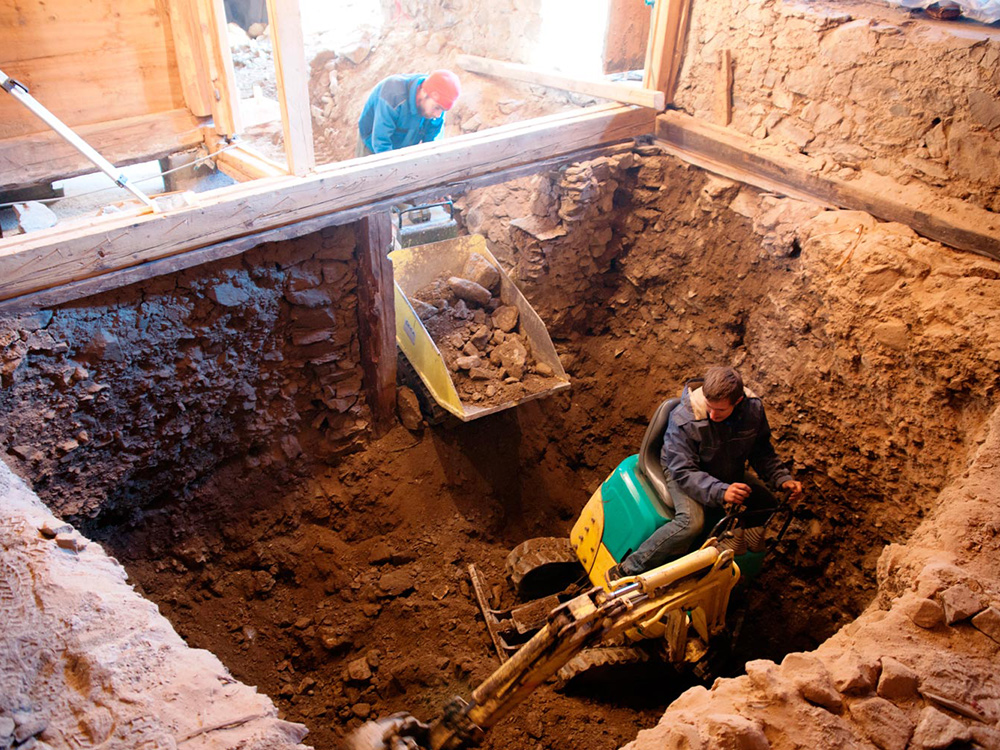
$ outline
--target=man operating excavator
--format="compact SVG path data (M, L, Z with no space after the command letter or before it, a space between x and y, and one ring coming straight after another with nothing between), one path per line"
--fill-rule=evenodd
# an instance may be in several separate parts
M793 503L802 497L802 486L780 463L771 444L770 430L761 400L745 388L740 374L732 367L712 367L706 373L702 385L692 391L685 386L679 405L670 413L660 456L675 517L659 528L629 556L607 571L608 580L641 573L687 552L705 528L705 508L728 506L754 508L776 505L768 490L745 473L748 461L759 477L772 488L787 490Z

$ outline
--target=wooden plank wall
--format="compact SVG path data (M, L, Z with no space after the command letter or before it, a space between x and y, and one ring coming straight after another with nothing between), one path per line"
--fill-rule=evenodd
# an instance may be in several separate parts
M37 99L72 127L185 108L175 57L171 28L163 0L48 0L44 2L0 2L0 70L26 84ZM0 140L44 131L48 128L11 96L0 97Z

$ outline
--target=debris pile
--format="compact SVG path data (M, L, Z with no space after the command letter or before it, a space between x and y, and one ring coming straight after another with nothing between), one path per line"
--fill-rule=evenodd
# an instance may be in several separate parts
M411 297L411 303L443 356L461 399L482 406L500 405L553 387L558 381L551 366L536 360L531 351L529 338L522 332L519 310L502 292L499 272L483 255L472 253L460 276L440 277Z

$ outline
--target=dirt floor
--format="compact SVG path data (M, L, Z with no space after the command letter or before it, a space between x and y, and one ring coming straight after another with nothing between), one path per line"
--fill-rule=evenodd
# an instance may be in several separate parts
M92 530L122 562L146 595L159 604L189 644L215 652L239 679L270 695L288 718L310 726L307 742L319 748L334 748L336 738L368 718L406 709L423 720L433 717L453 695L465 696L499 664L470 590L466 566L475 562L500 587L506 551L530 536L563 533L586 491L572 472L541 477L530 467L542 457L527 449L517 417L505 414L443 432L412 434L401 427L328 474L306 480L301 489L289 495L236 472L224 472L178 505L146 512L135 526ZM609 750L631 740L639 728L653 726L663 709L688 683L659 692L609 690L597 695L567 697L545 688L489 734L485 747L553 747L571 744ZM546 485L535 490L546 497L544 508L521 486L526 472Z

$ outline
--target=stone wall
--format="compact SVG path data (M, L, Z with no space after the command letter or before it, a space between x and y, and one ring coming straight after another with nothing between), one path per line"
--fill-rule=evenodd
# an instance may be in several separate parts
M691 114L714 122L715 104L720 96L718 69L720 54L729 49L734 61L732 128L823 159L823 171L846 180L862 169L890 176L901 182L918 181L995 211L1000 210L1000 81L1000 40L988 28L969 23L934 22L901 9L854 3L800 3L777 0L755 0L721 3L694 0L688 42L676 98L677 106Z
M149 503L166 493L172 495L227 460L244 460L248 471L291 471L301 454L320 459L358 446L366 433L369 417L361 389L353 228L343 226L287 242L263 245L242 255L0 323L2 374L0 433L6 460L31 483L55 512L68 517L93 516L105 510Z

